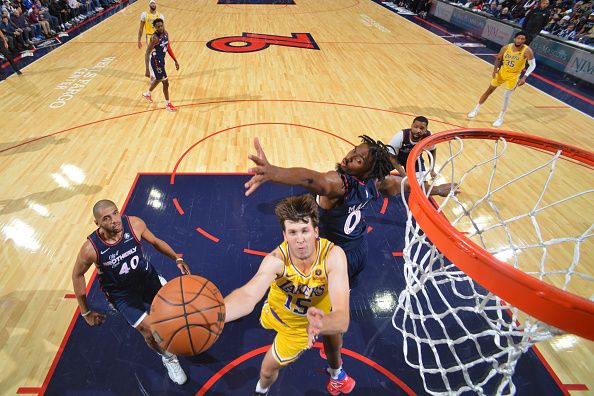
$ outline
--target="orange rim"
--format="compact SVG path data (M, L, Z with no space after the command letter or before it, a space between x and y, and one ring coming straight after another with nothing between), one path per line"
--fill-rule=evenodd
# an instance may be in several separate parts
M424 194L416 178L411 178L409 182L410 188L409 207L416 221L432 242L448 259L483 287L507 302L539 320L563 330L594 341L594 302L543 282L499 260L478 245L467 238L452 225L446 217L439 214ZM554 153L561 150L563 156L589 165L594 167L594 153L572 146L535 136L515 132L485 129L478 130L470 129L455 129L431 135L415 146L406 162L407 174L415 175L415 162L425 148L457 138L465 139L481 139L496 140L502 137L508 142L527 146Z

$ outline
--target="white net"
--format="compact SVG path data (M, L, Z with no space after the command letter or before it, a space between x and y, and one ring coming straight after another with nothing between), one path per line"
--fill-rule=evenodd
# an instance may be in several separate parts
M438 153L449 152L449 157L439 169L438 176L447 175L448 180L458 180L460 195L451 194L435 205L438 212L468 238L499 259L551 285L578 294L593 290L594 278L584 262L592 262L594 231L592 201L593 188L567 187L563 179L566 173L575 177L575 165L561 159L561 152L545 154L522 146L510 144L504 139L474 142L456 138L438 146ZM513 376L517 361L532 345L560 333L558 329L539 321L481 287L446 258L428 238L415 221L406 201L406 195L402 194L408 215L403 255L406 287L401 293L391 322L403 335L403 348L407 363L420 371L425 390L433 395L484 394L510 395L516 392ZM588 167L577 167L586 186L593 187L592 170ZM427 197L433 190L434 184L420 181L421 188ZM526 163L540 161L537 166L517 163L519 158ZM576 214L583 203L588 210ZM564 221L572 225L564 228Z

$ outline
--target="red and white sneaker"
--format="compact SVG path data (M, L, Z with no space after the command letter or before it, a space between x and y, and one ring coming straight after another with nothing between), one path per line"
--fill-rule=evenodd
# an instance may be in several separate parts
M354 388L357 382L351 377L349 377L344 371L344 378L340 380L336 379L329 378L326 386L329 393L334 396L340 395L342 393L346 394L351 392Z
M166 106L166 110L167 110L171 112L176 112L177 110L177 109L172 103L168 103Z
M153 100L150 93L148 95L145 93L142 94L142 95L144 99L151 103L153 103Z

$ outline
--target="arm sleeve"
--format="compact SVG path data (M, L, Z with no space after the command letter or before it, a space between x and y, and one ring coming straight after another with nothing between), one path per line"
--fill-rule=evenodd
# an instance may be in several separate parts
M527 62L529 66L526 71L524 75L526 77L528 77L535 69L536 65L536 61L533 57L533 59L527 60Z
M144 22L146 19L146 12L142 12L140 19L140 20Z
M168 41L167 51L168 53L174 61L177 61L175 56L173 52L169 42Z
M391 140L389 144L388 150L394 155L397 155L399 151L402 146L403 140L403 131L398 131Z

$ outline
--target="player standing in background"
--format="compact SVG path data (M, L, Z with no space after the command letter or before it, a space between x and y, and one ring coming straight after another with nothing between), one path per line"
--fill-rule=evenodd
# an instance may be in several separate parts
M155 31L153 24L154 20L158 18L164 21L164 15L161 13L156 11L156 0L149 0L149 10L147 13L146 11L141 14L140 23L138 34L138 48L140 49L142 46L141 37L142 39L143 29L145 32L145 41L147 45Z
M153 101L151 93L159 83L163 83L163 91L166 102L166 110L174 112L178 109L169 101L169 83L165 67L165 51L171 56L175 63L176 70L179 70L179 65L169 43L168 33L164 29L163 20L158 18L153 21L155 32L152 37L145 54L145 65L146 67L145 76L150 78L150 83L149 90L142 95L148 101L152 103Z
M468 118L474 118L478 114L480 107L495 90L500 85L505 84L506 89L504 96L503 105L498 117L492 124L495 128L501 126L503 122L503 118L509 104L510 97L516 87L522 86L526 82L526 78L533 72L536 66L536 62L532 50L525 44L526 38L526 34L521 31L515 34L513 42L501 48L501 49L495 60L494 69L492 74L493 78L490 85L480 98L478 103L472 111L468 113ZM520 79L520 75L527 61L529 67Z

